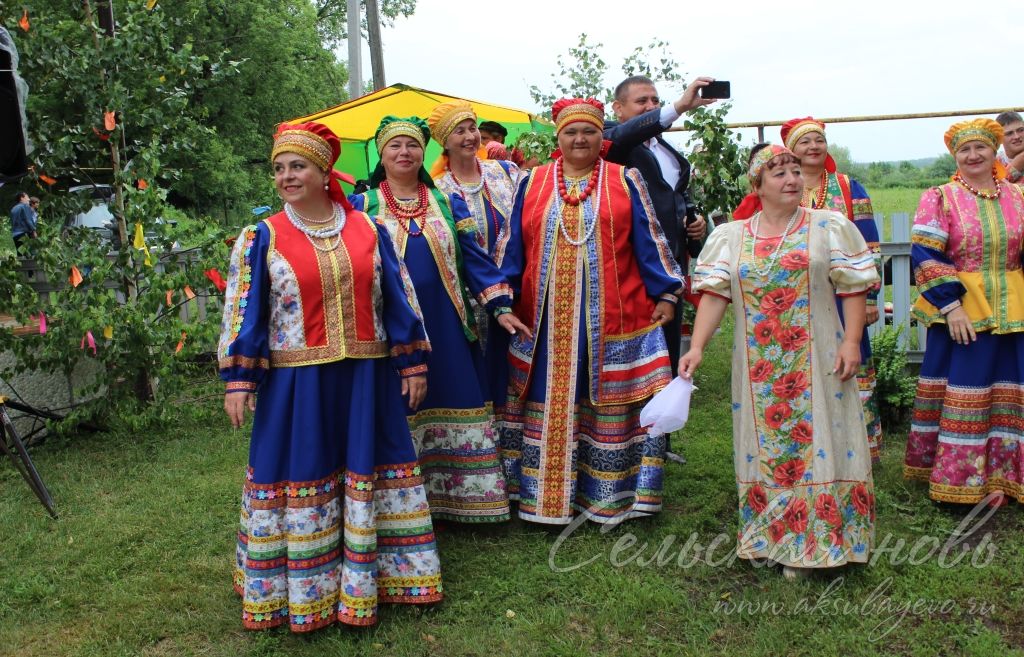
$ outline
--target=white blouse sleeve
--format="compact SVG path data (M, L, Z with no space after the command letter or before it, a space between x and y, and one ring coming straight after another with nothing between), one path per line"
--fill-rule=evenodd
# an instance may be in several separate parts
M730 252L730 234L738 229L742 231L742 221L717 227L709 235L697 259L693 275L692 291L698 293L710 293L731 300L731 274L730 269L733 258Z
M827 217L829 238L830 256L829 276L838 295L847 296L865 293L879 283L879 277L875 266L874 257L854 223L841 214L832 211Z

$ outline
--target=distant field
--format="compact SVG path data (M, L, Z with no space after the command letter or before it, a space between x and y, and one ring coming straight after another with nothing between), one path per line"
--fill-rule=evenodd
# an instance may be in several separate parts
M893 213L907 213L912 219L915 212L923 190L908 188L892 188L888 189L868 190L873 206L875 212L884 215L885 219L882 224L882 237L883 241L891 238L891 231L888 219Z

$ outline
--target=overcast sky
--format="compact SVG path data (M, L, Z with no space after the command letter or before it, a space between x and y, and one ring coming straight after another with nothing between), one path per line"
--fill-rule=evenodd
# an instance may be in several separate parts
M786 1L765 2L644 0L640 2L537 0L417 0L415 14L382 31L387 83L399 82L482 101L537 111L527 91L531 83L549 89L558 56L574 46L583 31L591 43L603 43L602 53L611 70L609 86L621 80L620 62L635 48L657 38L667 41L687 78L708 75L732 82L733 105L728 117L729 122L783 120L798 116L830 117L929 112L1024 106L1024 72L1012 52L1024 33L1024 11L996 8L999 3L938 0L860 0L854 3ZM855 161L894 160L935 156L944 152L942 133L955 119L942 118L833 125L828 130L829 141L849 148ZM778 141L778 127L768 127L766 138ZM369 56L364 54L364 80L370 77ZM752 143L756 131L744 130L744 141ZM660 88L663 99L679 97Z

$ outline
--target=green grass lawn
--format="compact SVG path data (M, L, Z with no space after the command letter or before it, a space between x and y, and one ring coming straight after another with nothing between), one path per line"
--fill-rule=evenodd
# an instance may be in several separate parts
M520 521L492 529L459 529L439 533L447 599L431 609L384 607L378 627L368 629L330 628L299 637L284 630L251 633L241 629L240 605L231 588L231 569L248 431L230 431L215 396L175 408L172 420L139 435L124 431L51 440L33 453L57 503L62 518L51 521L7 462L0 465L0 654L16 656L201 655L205 656L444 655L813 655L1024 655L1024 512L1017 504L1001 510L985 525L996 553L985 566L944 568L922 548L909 564L908 548L925 535L944 541L968 510L928 502L924 485L904 481L899 471L905 435L887 435L883 465L877 472L878 540L905 541L908 546L868 567L855 567L797 582L786 582L778 571L730 560L737 525L731 443L729 391L729 331L715 338L700 373L690 425L674 444L690 460L686 466L667 465L666 510L656 518L634 521L603 534L596 526L581 527L561 545L552 559L560 570L593 558L591 565L560 573L548 566L557 535ZM678 556L691 534L704 546L723 534L724 542L713 552L693 550ZM642 565L629 557L646 545ZM671 540L658 564L656 549ZM774 602L775 611L754 608Z

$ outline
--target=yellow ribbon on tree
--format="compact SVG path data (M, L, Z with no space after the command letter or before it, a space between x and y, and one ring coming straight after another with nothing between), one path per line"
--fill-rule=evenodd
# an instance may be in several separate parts
M151 255L145 241L142 224L138 221L135 225L135 230L133 243L133 247L144 252L145 254L144 264L149 267L153 267L153 263Z

